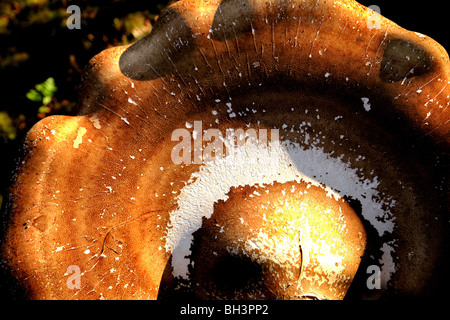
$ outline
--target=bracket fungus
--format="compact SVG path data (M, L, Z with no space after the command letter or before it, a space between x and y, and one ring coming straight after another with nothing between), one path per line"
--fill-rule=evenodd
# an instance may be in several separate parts
M380 15L377 27L369 27L369 10L355 1L245 0L187 0L174 3L163 12L150 34L132 45L104 50L90 61L81 87L78 113L74 116L53 116L43 119L30 130L24 144L25 153L16 173L3 217L2 263L28 299L167 299L192 295L207 299L309 299L377 298L432 295L449 284L445 275L449 252L448 175L450 80L449 58L445 50L430 37L406 30ZM373 284L367 271L379 268Z

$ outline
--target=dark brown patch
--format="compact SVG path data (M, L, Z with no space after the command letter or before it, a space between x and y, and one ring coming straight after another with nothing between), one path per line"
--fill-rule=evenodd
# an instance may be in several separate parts
M119 65L121 72L130 78L143 81L156 79L165 76L183 72L189 69L193 69L192 56L192 50L195 44L195 40L190 29L181 14L174 9L164 11L150 34L127 49L120 58Z
M430 56L427 51L416 44L402 39L395 39L390 40L384 52L380 72L380 78L385 82L394 82L402 80L406 78L416 77L428 72L431 68L433 57Z
M248 0L241 1L237 0L223 0L219 6L214 17L211 29L212 38L215 40L222 41L232 40L241 34L251 32L251 23L252 15L254 10Z

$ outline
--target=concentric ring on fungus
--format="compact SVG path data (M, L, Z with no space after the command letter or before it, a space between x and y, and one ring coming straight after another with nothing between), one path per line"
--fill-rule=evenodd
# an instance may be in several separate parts
M449 250L448 183L449 113L450 96L448 55L442 47L427 36L411 32L380 16L378 28L368 28L369 10L353 0L325 1L198 0L177 2L165 10L149 35L131 46L106 49L91 60L84 77L77 116L51 116L37 123L26 136L24 158L16 173L5 214L6 233L2 243L2 261L29 299L170 299L191 294L204 299L353 299L433 295L449 284L444 274ZM245 144L236 146L227 134L238 140L249 134ZM376 279L366 270L381 270ZM74 285L72 270L81 271ZM213 146L215 158L205 157Z

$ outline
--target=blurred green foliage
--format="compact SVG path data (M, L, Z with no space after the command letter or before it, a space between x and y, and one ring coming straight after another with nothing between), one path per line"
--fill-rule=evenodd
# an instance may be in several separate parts
M38 102L42 102L43 106L44 107L50 103L52 99L54 94L57 90L57 88L55 84L55 80L51 77L50 77L42 83L36 85L35 88L27 92L26 97L32 101Z
M2 135L2 138L6 140L8 139L13 141L16 137L17 133L16 127L13 120L11 118L8 113L4 111L0 111L0 131Z

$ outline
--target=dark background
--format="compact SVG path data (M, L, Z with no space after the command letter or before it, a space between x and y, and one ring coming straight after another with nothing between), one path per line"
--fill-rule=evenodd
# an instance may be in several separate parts
M356 1L366 6L375 5L380 7L382 15L408 30L412 31L419 32L432 38L438 42L449 51L450 44L449 41L450 29L449 22L450 20L448 8L449 2L442 0L438 1L434 0L428 1L406 1L402 0L378 1L380 0L366 1Z

